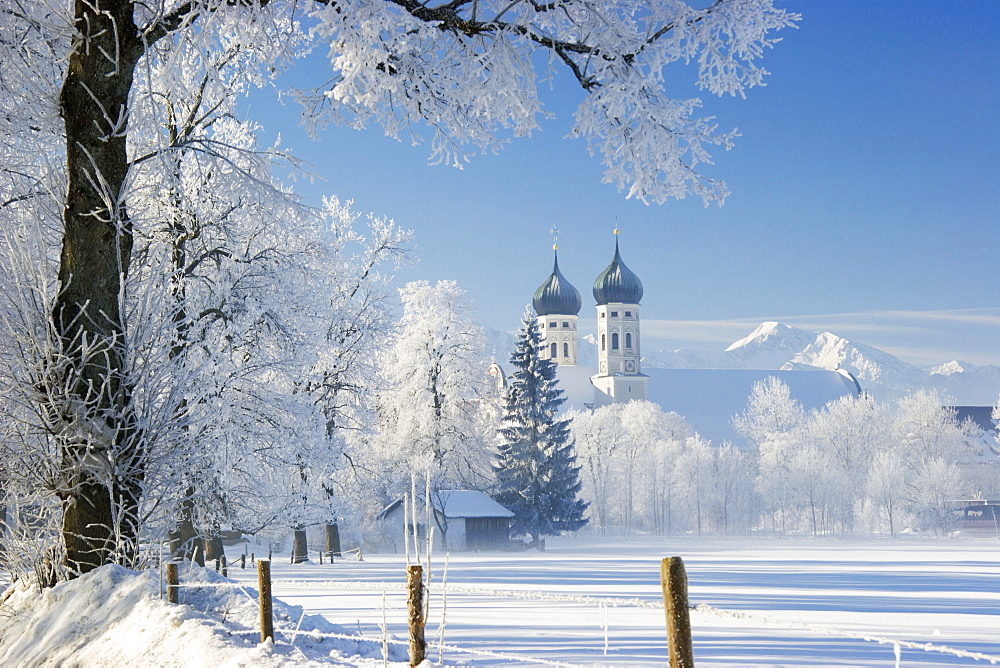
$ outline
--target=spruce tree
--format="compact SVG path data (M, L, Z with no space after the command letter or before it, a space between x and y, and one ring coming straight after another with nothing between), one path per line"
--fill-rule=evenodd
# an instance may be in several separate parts
M515 513L512 529L514 535L531 535L533 545L542 549L541 537L579 529L588 522L584 514L588 504L578 498L581 486L575 451L569 428L569 420L558 419L557 412L565 400L556 380L556 364L540 357L541 338L534 315L529 311L525 315L511 360L514 370L505 397L505 405L496 469L498 488L495 499Z

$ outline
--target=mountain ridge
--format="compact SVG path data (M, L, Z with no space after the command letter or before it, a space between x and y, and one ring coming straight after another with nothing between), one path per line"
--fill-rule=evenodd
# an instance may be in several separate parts
M1000 366L974 365L955 360L927 368L919 368L877 348L853 341L829 332L821 332L802 329L775 321L764 321L746 336L736 341L722 351L658 350L644 357L643 364L649 368L692 368L785 370L806 369L847 370L858 380L862 387L879 401L891 401L918 390L935 390L955 405L994 405L1000 394Z

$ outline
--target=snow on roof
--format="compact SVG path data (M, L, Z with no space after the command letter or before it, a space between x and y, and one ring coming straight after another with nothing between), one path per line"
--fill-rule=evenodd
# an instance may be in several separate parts
M444 508L445 518L475 518L498 517L513 517L514 513L504 507L482 492L470 490L441 490L440 495Z
M436 511L442 512L442 507L445 518L478 518L501 517L513 517L514 513L504 507L482 492L471 490L440 490L432 497L432 503ZM377 519L384 519L398 509L402 509L403 503L402 499L397 499L386 506L378 515Z
M726 440L740 446L746 441L732 428L732 417L745 410L754 384L771 376L777 377L789 387L792 396L807 410L822 408L827 403L846 395L859 396L858 387L850 374L824 370L643 369L648 378L647 385L648 399L657 404L665 411L673 411L684 417L701 436L719 445ZM597 371L593 367L559 367L560 388L565 390L570 400L566 404L593 403L593 389L589 376Z
M594 402L594 390L590 379L596 372L595 368L587 366L573 366L559 365L557 369L558 389L562 390L566 399L563 410L573 409L578 410L584 410Z

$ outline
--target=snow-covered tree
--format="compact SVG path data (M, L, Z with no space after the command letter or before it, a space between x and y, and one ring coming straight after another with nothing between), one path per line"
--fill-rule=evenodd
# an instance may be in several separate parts
M757 464L757 485L765 510L778 530L783 532L787 529L788 512L791 507L792 491L788 484L792 456L802 446L801 431L806 415L800 403L792 397L789 387L777 377L770 376L753 384L746 409L733 418L734 429L749 441L754 451L754 459Z
M672 413L673 421L676 426L667 436L653 444L652 459L647 470L647 491L649 503L648 517L650 527L654 533L661 535L673 533L675 519L675 509L679 506L677 464L685 440L694 433L688 424L676 414Z
M680 496L684 501L684 509L694 523L694 527L700 536L708 528L709 512L714 499L713 492L714 457L711 442L696 434L687 438L677 462L675 472L678 482Z
M41 376L34 421L53 439L51 461L58 461L66 562L81 573L135 551L149 471L147 440L153 429L137 400L135 339L127 312L132 272L149 265L137 252L136 235L146 231L149 198L142 200L140 170L159 165L168 184L174 151L185 147L227 155L231 148L196 135L175 134L166 145L148 139L169 125L170 108L161 96L165 85L195 97L269 82L290 62L315 47L326 48L333 74L329 88L301 94L312 128L332 121L358 127L375 121L392 136L426 122L432 133L431 154L442 162L461 162L470 148L493 151L511 135L529 135L544 112L535 87L563 66L580 85L583 97L572 132L604 155L605 180L648 202L695 193L707 201L724 199L726 186L696 171L710 159L705 147L730 145L736 132L717 133L712 121L693 116L699 101L667 96L668 70L694 61L696 84L716 94L740 95L763 80L759 57L775 40L773 33L799 18L773 6L772 0L718 0L698 9L681 2L628 4L571 0L557 4L452 2L434 5L386 0L304 1L200 0L151 3L129 0L56 3L13 0L0 7L0 93L5 111L0 120L3 228L37 235L45 294L35 295L50 320L28 328L55 355ZM238 197L224 188L211 190L221 205L239 205ZM228 63L239 63L243 75L236 82L218 74ZM238 159L224 169L251 178ZM202 77L173 76L200 67Z
M866 490L868 497L880 513L884 513L891 537L895 537L898 522L906 495L905 484L906 468L897 449L885 449L877 452L872 460L866 483Z
M998 397L997 401L992 410L991 415L995 428L992 435L1000 445L1000 397Z
M759 448L767 441L780 434L787 434L795 431L804 421L806 414L800 403L791 396L790 388L776 376L770 376L765 379L754 383L745 410L733 418L733 427L753 445Z
M716 530L723 534L746 531L752 527L756 509L754 483L754 471L750 454L727 441L714 449L713 480L714 484L713 497L715 509L714 516Z
M627 533L640 526L658 532L666 531L673 497L673 470L679 446L693 431L676 413L666 413L656 404L646 401L632 401L625 403L608 405L592 410L572 413L569 417L584 480L584 497L588 499L596 526L603 531L612 526L620 526Z
M970 477L963 475L962 469L975 455L974 436L957 419L955 410L944 405L945 401L935 392L919 391L899 399L893 425L894 445L906 469L903 481L910 511L913 515L918 528L945 534L954 527L953 505L957 499L972 497L977 490L970 488Z
M510 362L514 369L507 389L496 466L496 500L516 514L511 529L517 535L528 535L539 549L544 545L542 537L580 529L588 522L584 515L588 504L578 498L581 488L574 444L567 419L561 419L558 412L565 399L557 386L556 364L541 357L541 340L536 318L530 311L525 313Z
M385 471L397 484L408 485L411 472L430 471L436 487L458 486L482 489L488 485L496 425L488 425L482 415L491 408L488 399L489 389L483 332L473 319L467 297L454 281L440 281L433 285L425 281L416 281L399 290L403 311L394 340L381 357L381 371L387 383L379 398L379 444L383 449Z
M867 477L875 453L891 442L891 425L892 421L888 407L875 402L869 395L865 394L858 397L846 396L829 403L811 419L807 430L810 441L818 446L829 463L825 475L832 484L831 493L828 498L832 520L847 534L853 531L857 504L863 497Z
M620 418L620 404L611 404L591 411L577 411L568 415L579 461L582 469L584 485L582 489L591 509L593 525L603 533L617 520L616 513L612 513L613 508L620 508L622 486L619 473L619 454L629 436Z

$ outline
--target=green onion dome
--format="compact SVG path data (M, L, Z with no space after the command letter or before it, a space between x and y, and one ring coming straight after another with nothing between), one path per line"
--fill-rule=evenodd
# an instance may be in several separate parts
M561 274L558 264L557 250L552 272L545 282L536 291L533 298L533 307L537 315L541 316L548 315L577 315L581 309L582 303L580 294L572 284Z
M643 286L638 276L629 269L621 259L616 230L616 244L614 256L610 264L596 279L593 288L593 295L598 305L605 305L609 303L639 304L643 294Z

